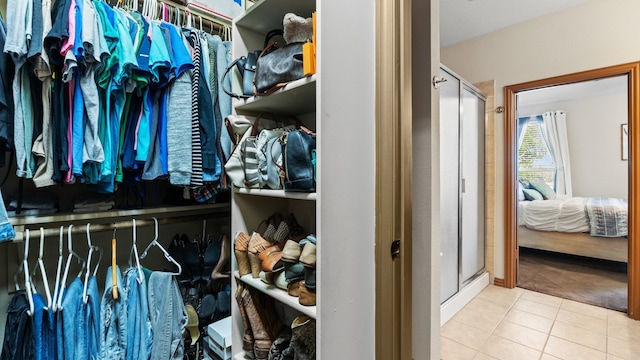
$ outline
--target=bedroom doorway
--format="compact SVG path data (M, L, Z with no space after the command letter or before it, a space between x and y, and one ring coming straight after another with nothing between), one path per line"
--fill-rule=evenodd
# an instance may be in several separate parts
M626 64L534 81L505 87L506 139L505 183L506 188L505 205L505 287L516 287L518 261L520 253L519 245L541 249L593 257L596 252L598 257L623 262L628 256L627 313L632 319L640 319L640 248L635 235L638 229L638 221L632 215L640 204L640 187L637 167L632 160L637 158L640 150L636 139L640 138L640 63ZM623 120L616 130L618 135L616 149L618 162L623 161L622 169L627 171L622 175L627 177L627 192L608 196L619 197L628 196L628 238L617 238L616 245L601 242L609 238L585 237L569 248L558 247L562 242L558 239L541 239L542 245L531 245L531 235L523 233L519 235L518 194L522 191L518 181L517 154L518 135L522 135L523 122L518 123L518 116L522 115L519 100L532 90L550 89L559 85L576 84L598 80L604 89L606 81L622 77L626 84L626 111L622 115ZM578 193L598 192L598 190L579 189ZM600 255L599 249L608 249L610 254ZM571 194L571 181L568 180L569 192ZM565 191L564 187L560 186L560 193ZM527 257L533 256L527 251ZM624 138L625 130L628 137ZM536 240L542 237L534 236ZM546 190L543 185L542 192Z

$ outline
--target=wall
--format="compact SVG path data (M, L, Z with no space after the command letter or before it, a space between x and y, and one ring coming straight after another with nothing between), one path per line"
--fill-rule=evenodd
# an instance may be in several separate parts
M504 104L503 87L513 84L640 60L640 47L637 42L640 26L637 16L640 12L640 0L593 0L583 4L479 37L441 50L441 62L472 83L490 80L496 81L496 107ZM496 278L504 278L504 150L504 136L495 136L496 159L495 192L496 215L495 230L496 234L495 255ZM504 133L504 114L496 114L495 127L497 135Z
M564 110L567 115L567 128L571 166L573 196L588 197L597 197L601 196L622 198L626 199L628 191L628 161L621 160L621 124L626 123L628 118L626 93L601 96L522 107L518 106L519 116L525 116L539 114L553 110Z

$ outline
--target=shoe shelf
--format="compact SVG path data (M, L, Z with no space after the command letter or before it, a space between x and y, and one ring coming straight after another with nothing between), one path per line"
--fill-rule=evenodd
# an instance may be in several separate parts
M285 109L290 114L302 114L316 112L316 74L290 82L284 87L269 95L265 96L254 96L250 98L237 100L235 104L235 108L238 113L244 113L267 112L278 113Z
M279 288L272 284L268 284L264 282L259 278L253 278L251 274L240 276L238 271L234 271L235 278L281 303L303 314L311 317L315 319L316 317L316 306L306 306L300 304L297 297L290 296L287 292Z
M250 195L270 197L287 199L291 199L306 200L315 201L317 197L315 192L310 193L304 192L287 191L281 190L259 189L237 188L234 187L234 193L239 194L246 195Z

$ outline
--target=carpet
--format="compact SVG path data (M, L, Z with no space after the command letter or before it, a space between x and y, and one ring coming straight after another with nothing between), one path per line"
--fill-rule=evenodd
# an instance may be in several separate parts
M604 260L595 259L531 249L520 248L520 258L518 266L517 281L518 287L559 297L623 312L627 311L628 288L627 281L627 264Z

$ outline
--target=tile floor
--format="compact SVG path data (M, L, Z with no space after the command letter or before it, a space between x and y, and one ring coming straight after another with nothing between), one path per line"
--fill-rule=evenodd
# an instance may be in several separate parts
M612 360L624 359L633 360L640 359L640 321L632 321L623 313L518 288L510 289L489 285L475 298L441 328L441 360L526 360L530 359L551 360L557 359L574 360L589 360L593 359Z

